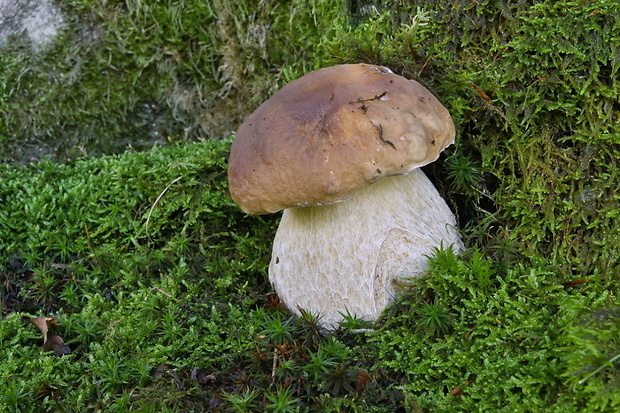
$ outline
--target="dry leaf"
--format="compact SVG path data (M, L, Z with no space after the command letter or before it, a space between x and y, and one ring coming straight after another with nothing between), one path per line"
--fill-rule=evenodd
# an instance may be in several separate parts
M60 336L52 334L50 334L50 330L55 326L59 324L54 318L50 317L39 317L30 320L40 331L43 336L43 352L54 351L55 355L60 356L72 353L71 352L70 348L66 345Z
M72 353L71 352L70 348L66 345L61 337L57 335L51 335L43 346L43 352L54 351L55 356L60 356Z
M38 327L43 336L43 340L44 344L47 342L49 329L54 319L51 317L40 317L36 318L30 320L34 325Z
M473 382L471 381L465 381L467 382L463 383L463 387L459 386L454 387L449 393L450 395L455 396L459 396L465 394L465 392L462 388L469 385Z
M170 373L174 368L172 365L164 363L160 363L157 368L155 374L156 377L161 377Z
M361 392L365 389L367 385L372 379L368 372L364 369L360 369L358 373L358 375L356 385L356 392L360 393Z
M463 391L461 387L460 386L456 386L456 387L452 389L449 393L449 394L453 396L457 396L463 394Z

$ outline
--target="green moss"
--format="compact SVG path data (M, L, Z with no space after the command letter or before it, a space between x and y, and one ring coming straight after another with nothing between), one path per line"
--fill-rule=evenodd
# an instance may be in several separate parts
M0 165L0 269L3 279L3 310L10 313L0 325L0 352L6 362L0 373L0 406L8 410L43 411L73 407L150 411L216 409L340 411L616 411L618 407L618 323L617 280L620 231L617 225L620 131L618 97L620 10L615 1L416 1L290 1L186 2L63 2L71 21L57 43L39 54L26 53L25 45L13 41L0 52L0 143L11 145L2 159L40 157L25 144L39 140L50 152L99 153L148 148L156 141L172 143L147 152L26 166ZM361 61L384 65L429 87L451 111L458 128L457 142L440 161L426 169L458 215L470 251L462 258L438 250L429 279L420 280L387 314L375 333L367 333L368 324L349 316L338 333L329 339L313 325L314 315L295 319L265 307L265 273L276 217L247 218L228 200L225 175L228 141L189 144L194 138L227 136L248 113L279 86L311 70L330 64ZM40 354L40 335L21 316L56 315L74 354L60 358Z
M577 382L585 376L578 368L590 370L592 364L605 363L603 359L618 348L604 348L612 343L593 345L602 352L596 362L581 358L584 352L593 355L584 342L584 331L578 322L587 308L602 308L603 314L609 314L607 308L617 305L617 299L601 286L573 289L561 285L552 269L543 264L533 268L519 265L504 271L476 251L471 251L465 259L456 259L449 250L438 252L432 260L430 276L417 282L414 290L386 318L386 325L375 337L381 348L381 363L407 374L404 389L422 408L437 412L478 411L607 411L620 403L620 399L604 389L617 386L618 368L612 366L598 380L596 392ZM427 336L426 319L416 316L417 309L424 310L427 297L434 297L435 303L450 309L452 315L451 330L438 337ZM594 336L611 333L610 326L604 322L604 326L594 327L588 331ZM606 319L614 324L616 329L619 322ZM573 384L569 390L568 378ZM566 364L567 358L574 366Z
M80 410L98 403L110 402L128 388L149 386L157 369L215 371L250 351L260 316L255 307L262 289L269 246L257 244L256 234L273 234L273 220L247 220L230 201L226 189L225 161L230 141L225 140L155 149L146 153L94 159L81 159L64 165L44 162L28 167L1 166L3 206L0 233L1 272L3 279L3 311L14 311L10 317L2 321L1 353L6 362L0 374L0 382L13 384L0 401L3 408L46 411L58 405ZM71 355L60 358L40 353L41 337L27 321L27 316L53 315L61 321L60 334L73 350ZM54 392L39 394L41 383L54 386ZM11 392L21 395L18 401L10 402Z
M343 35L330 44L335 54L345 61L360 59L389 65L401 73L419 79L436 93L452 113L459 130L456 152L448 163L449 173L440 176L453 182L452 189L464 195L456 198L455 209L465 218L486 221L487 235L483 248L496 248L494 240L507 236L510 243L526 257L536 257L543 250L563 269L567 277L583 274L606 278L617 272L616 249L620 235L614 221L618 211L615 189L619 171L617 146L620 141L620 108L617 104L618 84L619 41L617 37L619 10L615 1L518 3L476 2L464 0L445 5L422 1L413 6L389 2L378 5L376 14L354 28L343 27ZM470 159L469 168L462 169L458 159ZM469 189L463 186L463 178L470 180ZM483 180L474 173L481 168Z
M67 27L51 46L35 53L23 41L15 40L1 49L0 112L4 114L0 127L0 143L8 148L0 158L27 161L51 156L63 158L84 154L120 153L128 147L142 150L168 140L220 137L235 129L242 119L280 85L294 77L316 68L322 60L314 60L313 53L326 53L320 39L330 35L339 24L346 24L348 17L343 3L325 0L291 1L282 4L260 3L255 0L210 2L187 0L172 3L167 1L132 1L126 2L77 0L62 3L62 10L68 17Z

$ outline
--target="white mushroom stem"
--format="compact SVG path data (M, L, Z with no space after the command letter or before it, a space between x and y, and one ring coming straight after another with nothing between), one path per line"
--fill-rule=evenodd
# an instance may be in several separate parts
M367 320L375 320L389 303L395 299L397 291L395 280L420 276L428 268L427 257L435 247L452 245L456 251L463 250L463 245L456 227L455 217L434 186L421 170L416 169L408 174L386 178L360 190L347 201L328 205L285 209L275 237L269 272L269 279L283 302L294 312L301 308L322 316L322 324L329 328L335 328L345 312Z

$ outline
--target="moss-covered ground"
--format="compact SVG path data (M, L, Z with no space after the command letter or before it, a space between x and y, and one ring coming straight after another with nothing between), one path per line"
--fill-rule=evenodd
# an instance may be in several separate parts
M296 0L282 1L108 1L70 0L56 2L66 15L67 26L54 43L34 52L26 41L14 38L0 52L0 266L2 318L0 325L0 408L3 412L164 411L471 412L616 412L620 407L620 303L618 297L620 241L618 180L620 172L620 7L615 0L434 1ZM318 67L351 62L382 64L432 90L452 113L458 128L457 144L426 170L458 216L468 250L460 256L437 249L427 276L414 282L374 325L348 314L339 331L328 335L318 327L316 313L293 318L274 297L265 274L278 216L247 217L229 200L225 170L232 130L267 96L286 82ZM47 333L31 322L47 316Z

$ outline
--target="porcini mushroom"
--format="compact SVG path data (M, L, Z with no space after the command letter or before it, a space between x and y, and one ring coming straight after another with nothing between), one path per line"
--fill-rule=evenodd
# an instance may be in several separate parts
M365 64L351 64L325 68L310 73L286 85L260 106L241 125L232 144L229 162L229 185L232 198L246 213L263 214L284 210L275 238L269 270L269 279L282 301L294 312L304 309L320 316L325 327L335 328L346 312L373 321L396 296L395 280L421 275L427 268L427 257L434 247L452 245L457 252L463 248L452 212L429 180L419 168L437 159L441 151L454 142L455 128L449 113L436 98L418 82L396 75L389 68Z

